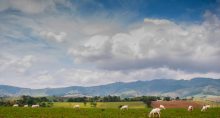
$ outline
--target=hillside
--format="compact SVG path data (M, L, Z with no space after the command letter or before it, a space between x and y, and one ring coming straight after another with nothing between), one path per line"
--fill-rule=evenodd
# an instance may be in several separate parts
M139 81L127 83L124 83L120 82L104 85L87 87L75 86L59 88L52 88L38 89L22 88L4 85L0 85L0 95L3 96L17 96L21 95L42 96L53 96L51 95L60 96L75 96L73 97L80 96L98 96L115 95L123 97L129 97L147 95L167 95L175 97L176 96L184 97L191 96L204 96L209 95L220 96L220 79L200 78L193 78L195 79L187 80L178 80L166 79L162 79L147 81Z

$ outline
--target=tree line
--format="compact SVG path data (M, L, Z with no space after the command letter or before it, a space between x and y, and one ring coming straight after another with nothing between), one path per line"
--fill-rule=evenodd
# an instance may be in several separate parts
M85 106L88 102L91 106L96 107L98 101L99 102L123 102L136 101L140 101L144 102L149 108L151 106L151 102L154 101L160 100L169 101L174 99L176 100L180 100L180 97L172 98L168 96L163 97L155 96L144 96L128 98L122 98L119 96L115 96L107 95L109 96L104 96L84 97L70 97L72 98L56 96L40 97L22 96L17 99L11 99L7 97L0 97L0 106L11 106L14 104L18 104L19 106L28 105L30 106L34 104L38 104L42 107L49 107L53 106L53 102L83 102Z
M18 104L20 106L28 105L30 106L36 104L40 105L42 107L51 107L53 105L52 101L51 101L46 97L39 97L23 96L18 97L20 98L15 99L8 97L10 98L6 97L0 97L0 106L11 106L15 104Z

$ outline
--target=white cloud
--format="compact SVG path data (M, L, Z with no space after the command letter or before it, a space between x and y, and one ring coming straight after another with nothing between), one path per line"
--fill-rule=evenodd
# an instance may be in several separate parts
M0 9L1 11L5 10L10 9L18 10L25 13L39 13L44 11L45 9L54 7L55 6L55 2L54 4L53 0L44 1L42 0L15 0L17 1L11 0L1 0L0 2L2 5L1 4Z
M205 21L200 24L178 24L174 22L168 20L152 19L145 19L143 25L135 29L131 30L127 33L118 33L112 36L106 35L95 35L84 42L81 46L77 47L70 48L69 52L73 55L75 60L78 62L86 62L96 64L99 68L111 70L116 70L146 68L152 67L155 68L166 66L170 68L179 69L189 71L206 72L211 71L220 72L219 66L220 66L219 60L220 56L219 40L220 34L220 22L216 15L210 14L209 13L209 17L205 17ZM91 42L98 45L87 45ZM207 16L207 12L205 16Z
M13 10L17 10L21 12L29 14L33 14L44 13L46 11L55 11L56 9L56 5L59 4L63 5L67 7L71 7L71 6L68 1L64 0L45 0L47 1L43 0L0 0L0 12L3 11L10 9Z
M33 60L34 62L34 57L31 55L27 55L23 57L19 58L11 55L10 56L1 58L0 61L0 72L3 73L1 74L10 72L15 73L23 73L32 66Z
M117 82L131 82L139 80L144 81L148 80L161 79L183 79L188 80L197 77L207 77L211 78L218 79L220 78L220 73L212 73L214 72L206 73L189 73L179 70L175 70L164 67L160 68L154 69L153 68L141 69L140 70L124 72L120 71L95 70L87 69L77 69L71 68L65 69L61 69L51 73L45 71L37 73L34 75L27 76L21 77L15 80L0 80L2 84L6 84L24 87L39 88L52 87L56 87L77 86L91 86L102 85Z
M53 32L42 31L41 33L40 31L40 35L44 36L42 37L50 40L54 40L58 42L63 42L64 41L67 34L64 32L55 33Z
M111 83L120 81L125 82L140 80L148 80L165 78L166 79L190 79L196 77L201 77L220 78L220 65L219 61L220 55L220 22L217 16L207 11L204 15L204 22L187 24L174 22L166 19L153 19L145 18L143 24L129 24L125 23L128 27L122 26L122 22L128 18L121 13L114 14L114 18L109 18L108 14L103 13L99 16L93 15L98 18L85 18L74 12L69 14L64 11L58 11L57 4L61 4L72 8L72 5L65 1L51 0L46 1L36 0L22 0L18 1L6 0L0 0L0 10L1 14L0 21L0 51L0 83L24 87L38 88L47 87L57 87L77 85L90 86ZM10 14L9 9L16 10L26 14ZM52 43L54 41L61 43ZM70 60L74 59L75 63ZM131 17L133 15L127 14Z
M168 20L164 19L160 20L162 19L153 19L145 18L144 21L144 23L148 24L161 25L168 25L172 24L172 22Z

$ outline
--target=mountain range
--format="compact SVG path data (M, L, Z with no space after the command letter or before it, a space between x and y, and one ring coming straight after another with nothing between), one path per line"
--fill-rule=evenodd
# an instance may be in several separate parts
M110 84L95 86L88 87L78 86L74 86L58 88L52 88L34 89L17 87L5 85L0 85L0 96L18 96L22 95L39 96L58 96L71 97L92 96L101 96L114 95L124 97L132 97L145 95L170 96L174 97L179 96L179 97L200 96L220 96L220 79L202 78L194 78L190 80L183 80L163 79L159 79L147 81L138 81L126 83L120 82L118 82Z

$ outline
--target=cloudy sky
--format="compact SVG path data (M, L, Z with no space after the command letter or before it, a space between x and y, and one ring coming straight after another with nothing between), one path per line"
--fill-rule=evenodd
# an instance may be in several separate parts
M35 88L74 86L89 86L106 84L116 82L128 82L140 80L167 79L190 79L196 77L207 77L220 79L220 0L165 0L117 0L0 0L0 84Z

